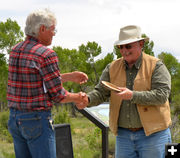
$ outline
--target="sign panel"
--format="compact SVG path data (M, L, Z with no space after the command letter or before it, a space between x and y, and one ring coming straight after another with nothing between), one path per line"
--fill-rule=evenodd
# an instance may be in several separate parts
M99 106L89 107L91 108L86 108L87 110L91 112L91 113L102 121L108 126L109 126L109 103L102 103L104 104L100 104Z

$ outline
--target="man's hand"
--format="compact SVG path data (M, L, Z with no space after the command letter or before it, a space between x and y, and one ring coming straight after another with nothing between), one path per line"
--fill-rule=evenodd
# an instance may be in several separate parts
M87 93L80 92L79 95L79 99L76 103L75 101L76 106L78 109L82 109L86 107L87 106L89 102L88 103L88 98L86 94Z
M118 97L119 95L121 99L126 100L131 100L133 96L133 91L132 91L127 88L118 87L119 90L120 88L121 92L117 93Z
M76 83L82 84L87 82L88 78L88 77L85 73L77 71L73 71L75 72L72 72L72 81Z
M86 107L88 104L88 98L86 94L87 93L81 92L77 93L73 93L67 92L67 93L66 97L62 100L61 99L61 103L63 103L74 102L76 105L78 109L82 109Z
M84 73L79 71L75 71L73 72L61 74L62 82L68 82L69 81L74 82L80 84L86 83L88 79L88 76Z

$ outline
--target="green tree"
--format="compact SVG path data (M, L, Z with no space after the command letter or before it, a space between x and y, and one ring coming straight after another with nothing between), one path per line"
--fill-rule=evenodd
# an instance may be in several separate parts
M176 58L170 53L163 52L157 56L164 62L164 63L169 71L171 75L171 94L170 99L172 115L172 124L170 128L172 133L172 141L175 142L180 142L180 138L179 134L180 130L180 105L179 107L180 99L180 88L179 90L180 84L180 79L179 81L180 75L180 64Z
M88 92L95 88L94 87L99 81L100 75L101 77L102 72L108 63L109 64L114 59L114 55L113 53L109 53L103 58L99 58L99 55L102 55L101 46L100 46L95 42L88 42L86 45L82 44L79 48L78 52L83 56L85 55L85 60L83 62L84 65L86 65L86 69L85 73L87 73L89 78L88 83L86 85L86 92Z
M53 50L57 53L60 63L60 65L61 73L70 72L77 70L80 71L85 72L88 76L89 78L87 83L82 85L72 83L68 82L69 83L64 83L65 88L69 91L74 92L83 91L87 92L94 88L94 87L98 82L103 70L107 64L111 62L112 61L114 57L113 53L109 53L102 59L95 59L102 53L101 51L101 47L95 42L89 42L85 45L83 44L79 46L78 50L74 49L70 50L68 49L64 49L61 47L53 47Z
M7 84L8 68L6 61L5 55L0 53L0 79L1 77L0 82L0 109L3 109L4 108L3 104L7 102L6 99L6 94Z
M163 52L157 56L159 57L157 58L161 59L166 66L169 72L170 72L172 82L171 80L172 87L171 85L171 96L170 100L172 100L172 103L174 110L175 113L179 113L180 115L179 101L180 103L180 88L179 90L180 84L180 79L179 81L180 75L180 64L176 58L170 53Z
M6 22L0 22L0 49L3 51L5 51L9 53L13 46L17 43L21 41L22 41L23 36L24 36L23 32L22 32L20 27L16 21L12 21L9 17Z
M143 49L145 53L150 55L153 56L154 56L153 48L154 46L154 42L152 41L146 41L144 44L144 48ZM142 36L143 38L147 38L147 37L144 33Z
M96 63L95 59L97 56L101 54L101 46L100 46L95 42L88 42L85 46L83 43L80 47L79 45L79 50L78 50L80 54L84 54L85 56L86 57L84 62L86 63L87 70L88 70L87 74L90 76L89 80L92 84L93 83L97 84L99 79L99 76L97 70L95 66L95 61Z
M114 59L114 54L112 53L108 53L104 58L97 60L95 64L96 70L98 74L98 76L101 76L102 72L108 64L112 62Z
M85 72L86 70L85 64L83 64L83 59L84 61L85 56L81 55L79 55L79 53L76 49L72 49L72 50L65 48L64 50L62 47L58 46L59 47L53 47L53 50L57 53L60 65L59 65L61 72L61 73L65 73L69 72L76 71L76 70ZM83 85L81 85L74 83L70 82L67 82L62 85L69 91L72 92L77 92L83 89Z
M5 22L1 22L0 20L0 79L0 92L1 90L0 97L0 106L2 109L2 105L6 102L6 93L7 85L8 67L7 62L5 54L10 52L10 51L15 44L22 40L23 34L24 33L20 30L20 26L19 26L16 21L12 21L11 19L7 19L7 21Z

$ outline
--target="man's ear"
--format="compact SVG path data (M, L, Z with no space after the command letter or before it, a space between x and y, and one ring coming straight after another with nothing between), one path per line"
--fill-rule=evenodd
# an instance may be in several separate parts
M39 32L44 33L46 28L45 27L44 25L41 25L39 31Z

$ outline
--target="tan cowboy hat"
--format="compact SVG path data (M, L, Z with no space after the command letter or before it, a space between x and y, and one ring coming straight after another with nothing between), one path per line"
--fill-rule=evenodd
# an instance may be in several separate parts
M141 32L141 28L138 26L132 25L128 25L130 26L126 26L120 29L119 38L119 40L114 43L114 46L118 45L122 45L131 43L142 40L148 41L149 39L148 37L144 38L140 37L142 36Z

